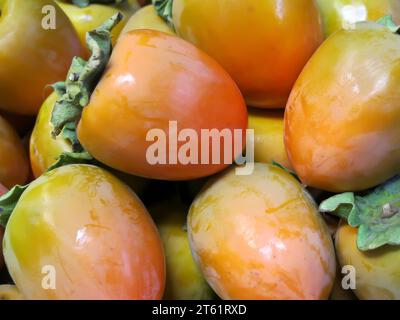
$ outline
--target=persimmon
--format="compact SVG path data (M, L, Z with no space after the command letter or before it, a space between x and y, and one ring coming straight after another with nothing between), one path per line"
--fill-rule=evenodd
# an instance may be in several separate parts
M153 5L148 5L138 10L135 14L133 14L126 24L122 31L123 34L132 30L141 29L149 29L156 30L167 33L171 34L175 34L174 30L158 15Z
M357 228L350 227L346 222L342 222L337 232L335 244L339 263L343 266L350 265L354 267L356 279L355 283L356 285L354 292L359 299L366 300L396 300L400 299L400 276L398 272L400 265L400 250L398 246L386 246L370 251L362 251L357 248Z
M166 283L164 299L171 300L208 300L213 299L214 295L204 278L200 270L196 264L191 253L186 225L187 209L175 198L169 199L156 204L148 209L154 218L160 234L161 239L163 243L166 262Z
M124 14L124 18L119 25L115 27L112 31L113 38L112 39L114 44L117 39L126 22L127 22L132 14L139 9L139 5L136 0L130 0L129 3L120 4L120 5L91 4L85 7L78 7L69 1L63 0L64 1L58 0L57 2L61 8L66 14L77 31L80 39L83 46L86 47L86 33L98 27L115 14L120 11Z
M85 56L85 51L74 28L68 18L58 5L53 0L0 0L0 36L2 40L0 44L0 62L2 66L0 70L0 108L6 111L26 115L36 115L47 94L46 87L58 81L65 79L71 60L74 56Z
M246 99L247 105L266 108L284 108L293 85L305 64L324 39L318 11L314 1L306 0L256 0L236 1L214 0L210 1L200 0L172 0L171 11L165 15L165 6L161 7L164 14L174 27L178 35L194 44L214 58L227 70L238 85Z
M131 174L149 178L169 180L186 180L210 175L227 167L240 154L245 145L245 137L247 126L247 109L240 91L228 73L213 59L189 43L175 36L153 30L134 30L121 35L114 49L107 67L83 111L77 127L77 137L82 146L97 160L115 169ZM190 158L187 163L183 163L177 153ZM231 139L220 139L223 132L231 136ZM211 160L215 155L220 155L220 161ZM239 137L234 138L234 130L239 131ZM188 134L188 129L191 133L183 139L182 134ZM190 151L182 152L185 145ZM233 147L233 143L238 143L238 148ZM209 152L209 157L204 156L205 152ZM205 130L209 136L202 135ZM231 152L225 153L230 146ZM205 144L209 141L209 147Z
M400 172L400 128L397 124L400 120L400 93L397 89L397 84L400 79L400 37L385 26L371 22L358 23L354 29L340 30L326 40L313 56L302 72L291 93L285 112L285 144L290 162L304 184L317 188L335 192L356 191L367 189L376 186Z
M292 168L286 154L283 135L284 121L283 112L277 111L254 109L249 109L249 129L254 129L254 158L255 162L268 163L276 162L289 169Z
M93 165L65 165L46 173L30 184L23 192L12 211L6 226L3 243L3 253L8 270L17 287L26 299L162 299L165 281L165 272L163 248L156 226L142 203L132 190L108 172Z
M192 252L208 282L217 294L223 299L325 299L329 297L335 276L335 255L332 240L325 224L318 212L315 203L305 189L291 174L276 166L269 164L255 164L254 173L246 176L237 176L234 168L220 174L205 186L202 192L197 196L190 209L188 219L188 229Z

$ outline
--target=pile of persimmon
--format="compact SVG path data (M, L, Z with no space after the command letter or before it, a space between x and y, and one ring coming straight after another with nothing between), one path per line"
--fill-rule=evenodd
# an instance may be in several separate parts
M325 299L400 299L399 257L400 189L400 90L400 2L396 0L114 0L0 0L0 299L204 299L320 300ZM350 285L344 288L342 279L346 272Z

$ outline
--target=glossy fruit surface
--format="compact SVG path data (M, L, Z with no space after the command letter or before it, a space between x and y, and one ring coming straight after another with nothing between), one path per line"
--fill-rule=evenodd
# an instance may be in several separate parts
M156 30L170 34L176 34L161 17L157 13L153 5L149 5L144 7L139 10L133 15L131 17L126 24L122 31L123 34L132 30L143 29L147 29Z
M149 178L169 180L181 180L197 178L210 175L223 169L239 153L232 148L232 153L224 157L224 148L229 142L222 141L219 149L213 152L220 152L220 161L213 165L210 156L207 164L200 158L203 153L201 149L202 130L217 129L219 134L225 128L233 138L233 130L237 128L242 135L236 142L245 146L244 136L247 125L247 110L240 92L230 76L211 58L184 40L158 31L148 30L133 30L120 37L114 50L107 68L91 97L89 105L85 107L78 128L78 137L83 146L98 160L115 169L128 173ZM189 146L191 158L186 164L178 153L185 144ZM175 147L169 147L170 140L174 139L179 133L180 137ZM182 137L182 129L190 129L188 136ZM172 121L177 129L175 135L171 130ZM151 152L157 145L159 152ZM151 157L156 154L160 157L156 159ZM213 132L208 132L214 137Z
M0 84L0 109L20 114L31 115L36 115L47 93L46 86L65 79L71 60L75 56L84 56L84 50L81 45L77 34L68 18L55 2L48 0L0 0L0 36L2 40L0 44ZM43 8L49 9L46 14L42 13Z
M396 22L400 24L400 2L397 0L323 0L316 0L320 11L326 37L330 36L333 33L343 28L349 28L353 23L364 21L375 21L390 14Z
M3 244L4 257L10 274L17 286L27 299L160 299L163 294L165 277L163 249L156 227L144 206L134 193L128 187L106 171L97 167L88 165L69 165L50 171L33 182L22 195L10 218L6 228ZM55 289L45 290L49 287Z
M268 163L276 162L288 168L292 168L286 154L283 135L284 125L283 113L279 111L274 111L255 109L249 109L249 129L254 129L255 144L254 146L255 156L254 158L255 162Z
M294 86L286 108L285 119L285 145L291 163L304 184L317 188L335 192L364 190L376 186L400 172L400 128L397 124L400 120L400 93L397 89L397 84L400 79L400 37L392 33L386 28L375 23L360 23L355 30L343 30L336 33L324 42L308 63Z
M214 58L229 72L240 88L248 104L252 106L281 108L285 105L291 89L301 70L323 39L322 29L317 8L314 1L304 0L255 0L237 1L215 0L211 1L197 0L174 0L172 13L173 21L178 35L191 42Z
M188 229L192 252L208 282L217 294L224 299L328 299L335 276L335 257L332 241L327 228L317 210L314 202L297 180L284 170L269 164L256 164L252 175L244 176L237 176L234 169L226 171L206 186L191 206L188 218Z
M29 161L24 149L23 145L18 135L12 127L0 115L0 181L5 187L10 188L17 184L24 184L28 178L29 170Z
M164 247L166 262L166 285L164 299L171 300L208 300L213 298L213 293L195 262L191 253L188 236L186 228L186 214L185 209L180 205L169 201L149 211L156 214L156 221Z
M399 272L400 266L400 250L398 246L391 246L387 245L383 247L373 250L364 252L357 249L357 229L351 227L346 223L342 223L337 231L335 244L338 260L341 266L350 265L354 267L356 272L356 288L355 293L359 299L370 300L396 300L400 299L400 276Z

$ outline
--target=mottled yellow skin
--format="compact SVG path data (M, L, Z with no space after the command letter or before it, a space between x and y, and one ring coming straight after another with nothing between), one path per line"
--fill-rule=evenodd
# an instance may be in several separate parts
M50 0L0 0L0 9L1 13L0 20L0 84L0 108L9 112L27 115L36 115L48 92L45 87L65 78L73 56L85 56L85 51L79 40L77 33L67 16L55 2ZM41 12L48 5L55 9L55 29L47 29L43 28L42 22L48 22L48 17Z
M343 28L348 28L352 24L363 21L375 21L387 15L391 15L396 23L400 23L400 2L397 0L317 0L317 1L324 27L325 36L328 37L333 33Z
M255 109L249 109L249 129L254 129L255 139L254 151L255 151L254 158L255 162L268 163L275 161L283 165L287 168L292 168L286 154L284 143L283 133L284 129L283 112Z
M51 132L53 131L53 127L51 123L51 114L58 96L54 91L46 100L43 104L39 112L30 140L30 158L32 170L35 177L38 177L46 171L50 166L54 164L58 157L64 152L71 152L72 148L71 144L61 136L56 137L56 139L53 138Z
M400 248L397 246L385 246L374 250L363 252L357 248L357 229L350 226L343 222L337 231L335 243L338 260L341 266L348 265L354 266L356 270L356 290L354 291L358 298L364 300L400 300Z
M0 181L5 187L10 188L17 184L24 184L28 178L29 172L29 161L21 141L16 131L12 128L10 124L0 116Z
M24 298L16 286L12 285L0 285L0 300L24 300Z
M243 176L236 175L234 168L227 171L212 180L197 197L191 207L188 218L188 229L192 252L208 282L217 294L223 299L328 299L335 276L335 257L332 240L329 234L327 227L319 214L313 201L299 182L284 170L269 164L255 164L253 175Z
M121 33L126 33L132 30L141 29L149 29L156 30L170 34L176 34L161 17L157 13L153 5L149 5L144 7L139 10L133 15L131 17L126 24Z
M214 297L212 290L208 285L193 258L191 253L187 231L185 231L186 217L186 211L181 205L168 203L164 203L153 210L149 211L156 214L156 223L164 246L164 250L166 261L166 285L164 299L171 300L208 300Z
M83 8L78 7L65 1L56 1L63 10L71 21L77 31L82 44L86 48L86 33L95 29L104 23L105 21L118 12L122 12L124 16L123 20L112 30L112 39L114 44L124 26L132 14L140 8L136 0L135 0L122 7L98 4L92 4Z
M162 244L156 227L148 212L134 192L116 178L104 170L90 165L68 165L51 171L36 179L21 196L7 224L3 242L3 253L8 270L17 287L27 299L160 299L163 295L165 279L165 265ZM56 281L54 290L47 290L42 286L43 272L45 266L54 266Z

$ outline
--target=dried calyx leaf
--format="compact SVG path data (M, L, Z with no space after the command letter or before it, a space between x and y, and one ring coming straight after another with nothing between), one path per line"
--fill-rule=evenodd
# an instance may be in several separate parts
M175 30L173 23L172 11L173 5L173 0L152 0L152 4L153 4L159 16L165 20L170 27L174 30Z
M118 13L105 22L103 25L93 31L87 33L86 39L88 47L92 53L88 61L76 56L73 60L65 82L57 83L53 86L59 97L54 107L51 120L54 127L53 135L57 137L66 126L70 129L77 125L81 116L82 110L89 102L90 97L102 74L108 62L112 52L111 31L122 19L122 14Z
M373 190L364 196L358 196L351 192L340 194L332 197L322 202L319 208L321 212L334 214L347 221L350 226L358 228L357 245L359 249L363 251L375 249L385 245L400 245L400 176L397 176Z
M81 116L82 110L89 102L90 97L102 74L110 58L112 49L111 36L111 29L122 20L122 14L118 13L105 22L102 26L87 34L87 44L92 53L88 61L75 56L73 60L65 82L58 82L52 86L59 98L56 103L53 110L51 121L54 127L53 136L57 136L61 133L64 138L71 142L72 148L72 152L63 153L51 167L47 171L66 165L82 163L95 163L95 161L89 153L85 151L77 139L76 128ZM10 217L22 194L30 185L16 186L7 193L0 197L0 225L5 227Z
M400 26L396 25L397 24L393 21L392 16L389 15L379 19L378 21L377 19L377 23L381 24L381 25L385 26L391 30L391 32L395 33L400 34Z
M79 7L86 7L90 5L91 4L107 4L105 5L114 4L120 4L124 2L126 2L126 0L72 0L71 3Z

